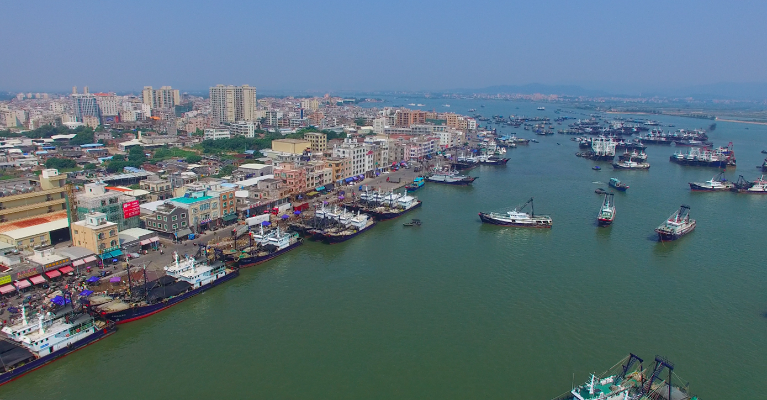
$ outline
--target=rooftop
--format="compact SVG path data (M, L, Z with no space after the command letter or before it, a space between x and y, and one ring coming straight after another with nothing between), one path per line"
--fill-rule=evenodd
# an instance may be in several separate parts
M57 220L19 229L2 232L2 234L7 236L15 240L17 240L33 236L41 235L53 231L69 227L69 222L66 216L62 219Z
M202 196L200 197L179 197L171 199L170 201L176 202L184 204L192 204L194 203L204 201L213 198L212 196Z
M56 212L14 221L13 221L0 225L0 233L12 231L57 221L62 219L67 220L67 211L64 210Z

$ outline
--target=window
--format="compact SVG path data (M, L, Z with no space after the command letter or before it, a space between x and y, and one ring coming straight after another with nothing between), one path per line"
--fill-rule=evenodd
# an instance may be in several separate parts
M233 206L234 203L233 200L230 200L229 203L230 206Z
M34 238L30 238L29 240L32 245L34 242Z
M182 221L181 224L182 227L185 227L186 226L186 222L184 221Z
M105 237L104 233L102 232L98 234L98 239L104 239Z
M173 224L172 227L174 230L177 229L178 225L177 224Z
M186 214L184 213L182 213L181 216L182 220L184 218L186 218Z
M109 234L110 236L111 237L116 235L116 231L114 230L110 230Z
M116 241L114 240L113 239L110 243L111 248L112 247L115 247L116 245Z
M164 229L167 230L168 229L168 225L166 224L164 224Z
M177 220L177 216L175 215L172 216L172 221L176 221Z
M74 230L74 234L77 235L78 234L78 230Z
M103 249L107 248L106 247L105 243L101 243L99 246L99 248L103 250Z
M162 216L158 215L157 216L157 220L162 220Z

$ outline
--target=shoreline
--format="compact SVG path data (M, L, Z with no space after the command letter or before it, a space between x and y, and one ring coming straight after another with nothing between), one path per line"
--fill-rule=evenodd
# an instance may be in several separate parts
M726 119L716 117L715 121L728 122L737 123L741 123L759 125L767 125L767 122L751 121L744 120Z

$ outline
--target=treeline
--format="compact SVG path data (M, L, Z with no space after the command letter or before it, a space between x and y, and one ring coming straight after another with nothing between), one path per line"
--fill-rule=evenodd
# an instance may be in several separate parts
M76 163L73 159L53 158L46 159L45 166L47 168L62 169L73 168L77 167Z

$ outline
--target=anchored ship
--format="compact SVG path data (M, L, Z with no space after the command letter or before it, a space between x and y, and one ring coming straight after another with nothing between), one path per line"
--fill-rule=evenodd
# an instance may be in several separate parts
M331 244L344 242L372 228L377 222L366 214L362 214L358 209L356 217L352 212L351 216L345 212L340 216L338 224L324 229L315 229L309 231L316 240L324 241Z
M461 175L456 172L438 172L426 178L427 181L437 183L455 185L469 185L478 178L464 175Z
M722 147L712 150L706 147L701 148L697 147L690 148L687 153L678 152L670 157L670 161L681 165L690 166L694 166L713 167L721 169L725 169L729 166L735 166L736 162L732 146L732 142L726 148Z
M647 170L650 168L650 164L646 162L638 162L631 160L624 160L612 164L614 169L626 169L643 170Z
M552 220L550 216L546 215L540 215L536 216L534 212L533 198L531 198L521 206L505 213L486 213L480 212L479 216L482 222L498 225L534 228L552 228ZM529 204L531 205L531 213L529 214L521 211Z
M250 232L255 245L245 249L237 261L240 268L247 268L268 261L289 251L303 244L303 240L299 237L298 233L292 232L281 232L279 227L266 234L263 231L263 225L259 234Z
M613 200L614 194L612 193L605 193L603 202L599 212L597 216L597 221L599 226L607 226L611 225L614 220L616 212Z
M681 205L680 209L673 214L658 227L654 230L658 235L659 241L668 241L675 240L693 231L696 226L696 220L689 218L689 213L690 207L686 205Z
M630 352L628 356L606 371L599 375L591 374L588 381L574 388L569 392L555 398L554 400L699 400L697 396L690 394L689 383L684 383L674 372L674 365L666 359L660 356L655 356L655 362L651 370L643 367L644 360Z
M155 314L238 276L239 270L227 268L222 261L209 264L205 262L201 263L192 257L185 257L180 261L178 253L174 251L174 264L164 267L166 275L154 281L148 282L144 285L131 288L130 293L136 297L105 299L106 301L98 305L92 304L92 308L96 315L119 324L130 322Z
M2 365L0 372L0 385L5 384L114 333L116 329L115 323L98 320L93 316L83 312L83 307L79 306L79 312L70 307L69 312L62 314L40 313L37 317L37 323L30 321L26 314L26 309L22 307L22 319L15 324L15 328L5 327L1 331L8 336L0 340L0 358ZM64 303L72 301L71 295L64 294Z
M610 178L608 185L620 191L624 191L625 192L629 187L630 186L626 185L616 178Z
M736 185L728 181L724 176L724 172L721 172L710 180L703 182L689 182L690 190L697 191L706 191L710 192L721 191L728 191L734 188Z

